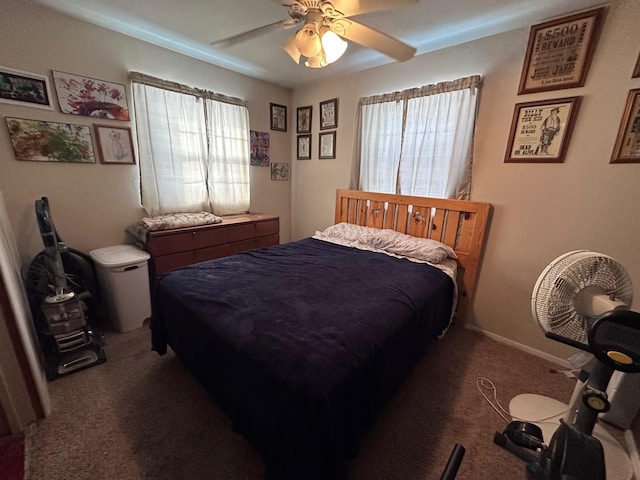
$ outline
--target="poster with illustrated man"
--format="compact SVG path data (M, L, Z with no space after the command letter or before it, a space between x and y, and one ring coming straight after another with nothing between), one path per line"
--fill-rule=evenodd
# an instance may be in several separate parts
M576 113L578 108L580 97L573 97L564 99L518 104L514 113L509 144L505 162L564 162L564 156Z

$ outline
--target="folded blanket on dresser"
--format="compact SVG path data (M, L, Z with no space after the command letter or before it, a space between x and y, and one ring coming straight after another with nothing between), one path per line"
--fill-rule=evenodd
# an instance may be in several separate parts
M164 230L214 224L220 223L224 220L218 216L208 212L186 212L184 213L178 213L168 214L150 217L143 217L140 221L135 224L129 226L124 230L130 234L140 242L145 244L148 231Z

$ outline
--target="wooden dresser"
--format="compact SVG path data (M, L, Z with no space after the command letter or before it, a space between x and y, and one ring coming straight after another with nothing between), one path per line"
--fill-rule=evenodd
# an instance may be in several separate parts
M151 254L150 264L150 277L153 279L175 268L203 261L222 257L250 249L275 245L279 244L279 217L263 214L245 214L239 215L225 216L222 223L202 226L165 230L152 231L148 233L145 248Z

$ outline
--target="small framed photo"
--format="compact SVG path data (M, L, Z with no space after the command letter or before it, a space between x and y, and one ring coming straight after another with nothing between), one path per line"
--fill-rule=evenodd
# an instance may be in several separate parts
M306 135L297 135L297 160L311 160L311 134Z
M42 109L53 110L49 83L48 77L0 66L0 102L8 104L38 108Z
M565 98L516 104L512 121L509 141L505 158L505 162L535 163L562 163L564 159L582 97L569 97Z
M289 179L289 163L271 163L271 180L281 181L285 181Z
M640 163L640 88L630 90L622 119L610 163Z
M324 130L328 129L337 128L338 124L338 100L339 99L335 98L327 101L320 102L320 130Z
M71 163L96 163L96 159L89 126L27 119L13 118L6 117L6 120L12 145L15 153L16 160L25 161Z
M312 106L306 106L297 108L297 116L296 133L311 133L312 113Z
M62 113L94 117L105 119L125 121L130 121L128 105L126 97L125 86L121 84L53 70L53 77L59 104Z
M282 131L287 132L287 108L286 106L270 103L271 123L270 130Z
M593 55L600 30L605 7L599 8L535 25L531 28L526 55L520 81L518 94L523 94L576 87L580 87L584 85L590 63Z
M639 55L633 72L632 77L632 78L636 78L640 77L640 55Z
M131 128L106 125L95 125L96 136L102 164L135 164L135 158L132 137Z
M335 159L336 153L336 131L319 133L319 159Z

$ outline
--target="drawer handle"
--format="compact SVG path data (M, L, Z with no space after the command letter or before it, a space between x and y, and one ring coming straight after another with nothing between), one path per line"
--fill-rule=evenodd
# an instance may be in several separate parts
M192 252L194 257L197 257L199 253L199 251L197 250L193 250L193 252Z
M195 239L196 235L196 233L194 230L192 233L192 239Z

